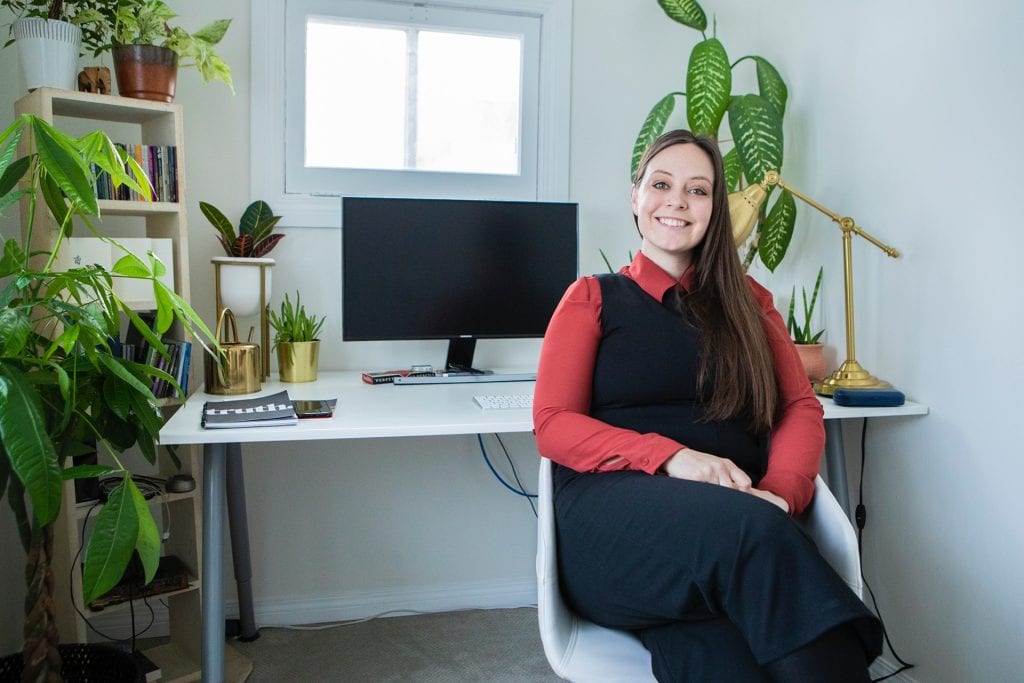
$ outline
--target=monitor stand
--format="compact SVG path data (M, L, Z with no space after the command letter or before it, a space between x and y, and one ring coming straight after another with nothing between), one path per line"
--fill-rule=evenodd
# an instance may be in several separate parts
M495 373L491 370L483 370L472 367L472 361L475 350L476 338L471 337L450 338L446 361L444 370L432 376L398 377L393 380L395 385L415 384L500 382L519 381L532 381L536 379L536 373Z

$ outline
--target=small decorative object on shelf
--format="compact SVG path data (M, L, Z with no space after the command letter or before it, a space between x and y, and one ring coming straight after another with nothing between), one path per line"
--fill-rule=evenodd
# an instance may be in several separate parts
M279 312L269 311L270 326L275 330L275 346L278 360L280 377L282 382L307 382L316 380L317 376L319 349L319 335L326 318L322 317L318 320L315 316L307 314L301 301L299 292L296 292L296 300L294 306L286 293Z

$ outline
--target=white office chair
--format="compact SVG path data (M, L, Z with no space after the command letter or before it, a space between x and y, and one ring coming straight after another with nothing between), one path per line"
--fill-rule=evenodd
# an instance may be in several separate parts
M569 609L560 595L552 488L552 461L541 457L538 485L538 545L536 563L538 590L538 613L540 632L545 654L554 672L563 679L580 683L633 683L654 682L649 653L633 633L601 627L578 616ZM862 584L855 532L849 520L822 479L817 477L815 500L799 521L817 544L821 553L856 594L862 597Z

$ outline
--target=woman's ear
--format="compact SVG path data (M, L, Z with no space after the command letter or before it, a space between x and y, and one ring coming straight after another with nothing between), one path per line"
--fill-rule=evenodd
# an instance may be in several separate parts
M637 205L637 185L633 184L631 187L631 200L630 198L631 208L634 216L638 216Z

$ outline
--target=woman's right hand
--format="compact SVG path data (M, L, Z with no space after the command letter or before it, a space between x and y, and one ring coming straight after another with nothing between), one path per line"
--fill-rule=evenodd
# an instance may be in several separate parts
M671 477L716 484L743 491L750 491L752 483L750 477L730 460L692 449L685 448L676 452L661 466L661 470L666 474Z

